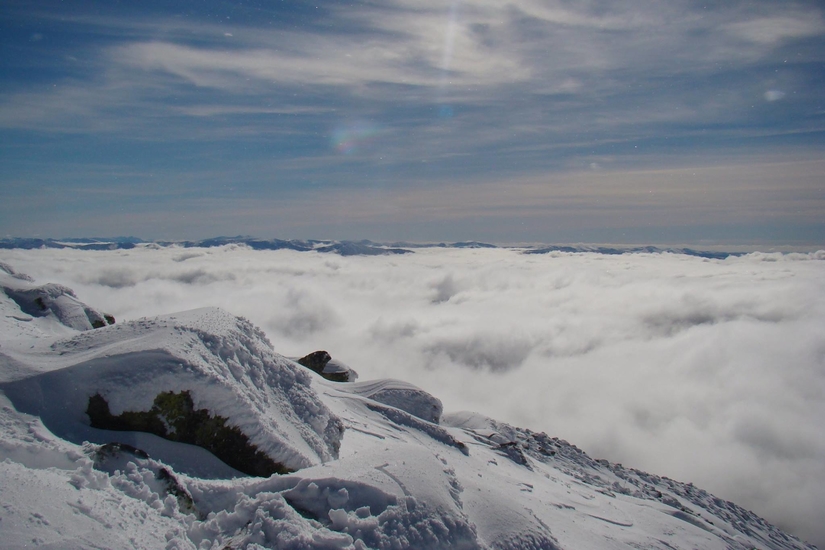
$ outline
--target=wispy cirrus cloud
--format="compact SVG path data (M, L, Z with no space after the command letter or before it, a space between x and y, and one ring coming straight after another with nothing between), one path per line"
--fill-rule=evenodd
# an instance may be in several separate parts
M825 34L821 7L813 3L728 3L707 8L691 3L486 1L426 2L398 1L345 6L322 3L316 9L222 5L211 10L108 8L98 13L29 10L20 3L4 19L28 30L9 34L18 55L6 59L10 77L0 96L0 127L17 151L3 159L10 179L42 189L43 181L60 182L68 189L127 185L94 169L99 164L119 164L118 172L145 172L186 197L195 178L206 201L225 199L230 188L265 201L275 192L303 193L308 201L318 188L378 189L409 202L426 201L432 181L449 194L461 194L467 180L496 181L501 188L541 175L555 190L564 186L556 176L569 172L592 178L592 171L641 170L671 162L673 168L727 156L728 166L762 162L767 154L818 156L825 120L820 116L817 70L822 63ZM67 166L81 158L91 167L85 179ZM805 178L789 163L777 182ZM136 217L147 214L137 203L123 205ZM496 203L485 203L477 216L499 211ZM59 42L53 29L76 39ZM380 214L371 221L374 229L386 223ZM255 217L255 227L266 227L266 216ZM75 220L90 217L72 209ZM53 217L37 221L45 228ZM43 39L30 42L32 31ZM535 230L522 238L537 239ZM627 173L616 181L631 182Z
M821 13L799 12L790 16L781 12L775 15L767 17L758 17L751 19L727 24L723 28L734 35L749 41L764 45L773 46L785 40L813 37L821 35L825 32L825 21L823 21Z
M400 3L328 11L330 33L319 32L317 27L278 29L273 32L253 25L236 28L197 21L186 23L169 19L127 21L98 17L74 18L101 33L112 27L129 30L124 41L110 38L98 63L97 86L107 82L103 96L114 96L117 81L139 96L165 90L167 95L180 92L180 82L244 96L277 92L279 87L316 85L388 102L400 91L381 86L435 89L442 95L429 99L487 103L502 93L539 90L594 98L619 95L622 75L656 72L657 78L681 74L705 75L719 70L719 64L755 61L753 44L761 46L763 55L786 39L821 36L825 29L818 11L775 8L776 15L755 18L737 6L708 13L691 12L687 5L675 4L641 12L635 4L618 4L596 8L524 1L507 4L481 2L428 5ZM57 104L92 107L93 102L69 96ZM60 96L31 96L30 105L43 104ZM10 120L33 116L32 109L24 109ZM650 84L638 82L640 93L651 93ZM239 97L223 96L228 110ZM162 75L177 77L181 82L163 80ZM68 86L66 94L79 94L78 89ZM705 39L697 43L695 35L704 34ZM135 70L146 73L136 79ZM244 32L220 32L227 29Z

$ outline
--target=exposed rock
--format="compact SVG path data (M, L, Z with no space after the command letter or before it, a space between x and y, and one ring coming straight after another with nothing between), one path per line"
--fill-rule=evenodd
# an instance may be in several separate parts
M99 468L106 462L123 454L127 454L138 458L145 459L150 456L144 451L128 444L117 442L110 442L99 447L94 453L94 458L95 466Z
M320 350L311 353L297 360L297 362L303 366L308 368L319 374L322 373L325 366L331 359L330 353Z
M109 430L146 432L174 441L196 445L209 451L226 464L248 475L267 477L273 474L284 474L292 471L276 462L249 442L249 438L236 427L227 425L225 418L212 415L206 409L195 409L189 391L179 393L167 392L158 394L151 410L138 412L126 411L117 416L111 414L108 402L99 393L89 398L87 411L92 427Z
M191 513L197 515L200 519L204 519L205 515L200 513L197 508L191 495L179 481L177 477L166 468L160 468L156 474L156 480L164 484L167 493L173 495L177 499L179 508L183 513Z
M188 391L195 408L205 410L204 415L226 418L225 426L236 428L264 455L291 472L337 459L345 425L320 399L313 387L313 372L274 352L264 333L247 321L212 307L149 319L140 319L97 330L89 330L55 340L47 350L70 366L0 383L0 387L19 410L41 415L45 425L57 435L79 444L85 441L101 444L116 440L136 445L181 472L213 478L237 477L241 471L264 476L281 469L271 463L257 470L245 466L233 467L232 460L204 444L196 452L203 458L190 464L165 441L156 421L149 431L160 438L140 438L128 433L114 438L89 422L89 398L99 393L111 408L109 417L127 411L150 411L160 393ZM5 307L14 311L14 304L4 298ZM235 451L229 443L228 455ZM132 431L130 426L115 428Z
M296 362L329 380L336 382L354 382L358 377L358 373L342 362L333 359L328 352L321 350L316 351L296 360Z
M499 453L508 458L517 464L524 466L532 470L525 454L518 442L513 441L500 444L495 448Z
M194 503L193 497L176 476L168 469L156 461L150 459L148 453L131 445L119 442L110 442L98 447L94 445L88 444L87 451L92 459L95 469L112 474L118 471L127 472L130 468L130 462L139 467L153 472L155 479L155 488L159 494L170 494L176 498L180 512L194 514L203 520L203 515L199 513Z

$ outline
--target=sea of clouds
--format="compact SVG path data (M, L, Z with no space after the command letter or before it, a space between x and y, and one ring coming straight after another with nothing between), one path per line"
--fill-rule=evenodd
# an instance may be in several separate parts
M689 482L751 509L789 531L825 548L825 422L825 254L753 254L719 261L673 254L525 254L513 249L420 249L403 256L353 257L290 251L253 251L241 245L210 249L142 248L127 251L3 250L0 259L43 282L58 282L74 288L81 300L125 320L205 306L219 306L264 328L278 353L297 357L321 348L358 371L363 379L390 377L412 382L442 399L446 411L470 410L571 441L593 456Z

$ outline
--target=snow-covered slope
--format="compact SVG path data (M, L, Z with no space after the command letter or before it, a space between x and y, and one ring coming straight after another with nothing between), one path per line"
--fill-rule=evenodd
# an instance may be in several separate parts
M93 328L75 325L58 315L33 316L21 309L21 302L8 296L28 282L10 268L1 271L0 323L0 538L4 549L37 546L59 548L527 548L602 549L607 548L812 549L747 511L690 485L593 459L565 441L504 424L475 413L442 413L440 400L409 383L391 380L344 383L329 381L275 352L262 333L248 322L213 307ZM283 475L248 477L202 447L222 452L221 440L229 437L236 446L230 455L257 452L282 466ZM154 427L156 435L129 430L138 425ZM109 430L91 426L107 418Z
M0 262L0 289L4 302L13 302L15 305L7 304L10 318L17 321L29 321L33 318L47 317L68 328L82 331L105 326L115 322L114 317L102 313L80 302L70 288L55 284L36 285L28 275L17 273L10 265Z

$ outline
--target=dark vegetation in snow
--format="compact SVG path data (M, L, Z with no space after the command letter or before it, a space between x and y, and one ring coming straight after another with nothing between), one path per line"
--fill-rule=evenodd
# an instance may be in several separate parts
M126 411L116 416L111 414L108 403L99 393L89 398L87 411L92 427L110 430L147 432L174 441L196 445L209 451L228 465L248 475L266 477L276 473L283 474L292 471L276 462L249 442L249 438L237 428L226 424L227 419L211 414L206 409L195 409L189 391L177 392L163 392L156 397L152 408L148 411L140 412Z

